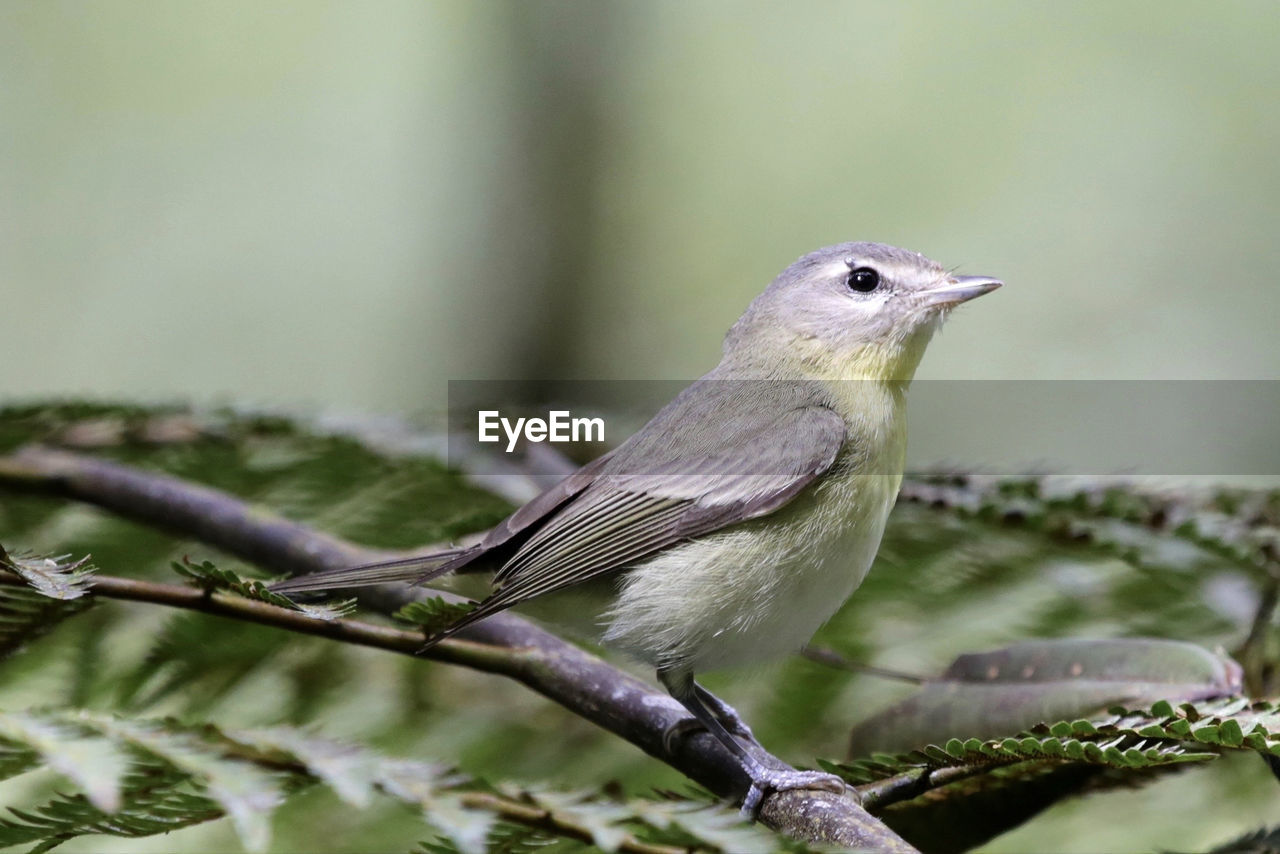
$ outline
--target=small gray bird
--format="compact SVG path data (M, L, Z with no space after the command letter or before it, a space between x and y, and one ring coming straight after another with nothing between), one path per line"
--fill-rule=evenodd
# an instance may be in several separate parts
M728 331L719 365L683 391L630 439L518 509L475 546L411 559L319 573L277 583L273 589L288 593L400 581L427 582L451 572L493 571L493 591L469 613L429 641L433 644L500 610L590 582L609 594L600 622L600 640L653 665L669 693L738 758L753 783L742 808L752 815L767 792L812 787L844 789L834 775L769 769L744 744L757 744L735 712L696 683L694 673L798 651L861 583L874 558L901 481L906 445L905 392L928 342L949 309L1002 285L991 277L955 276L920 254L877 243L845 243L809 253L781 273Z

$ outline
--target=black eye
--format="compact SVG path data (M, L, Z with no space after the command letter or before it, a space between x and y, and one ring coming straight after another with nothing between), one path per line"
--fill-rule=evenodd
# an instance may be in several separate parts
M880 285L880 277L877 271L868 267L859 267L851 271L847 280L848 286L853 290L865 293L873 291Z

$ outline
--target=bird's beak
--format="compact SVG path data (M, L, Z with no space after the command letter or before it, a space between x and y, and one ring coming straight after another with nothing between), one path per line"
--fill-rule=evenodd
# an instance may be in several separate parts
M952 306L986 294L1000 287L1003 283L997 279L981 276L957 276L950 279L946 285L921 293L930 305L939 306Z

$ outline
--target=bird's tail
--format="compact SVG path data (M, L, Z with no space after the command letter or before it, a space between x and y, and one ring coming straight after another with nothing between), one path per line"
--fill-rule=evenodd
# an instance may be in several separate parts
M286 595L316 591L363 587L399 582L403 583L422 584L444 575L469 562L481 552L477 547L450 549L426 555L395 559L311 573L269 584L269 590Z

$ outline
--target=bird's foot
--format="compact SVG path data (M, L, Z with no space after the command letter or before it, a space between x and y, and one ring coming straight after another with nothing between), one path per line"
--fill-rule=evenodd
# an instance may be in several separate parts
M751 729L741 717L734 708L709 692L703 690L699 692L702 700L711 708L715 716L725 727L732 734L755 746L760 746Z
M819 789L843 795L847 789L845 781L837 775L817 771L773 770L758 768L752 774L752 784L742 804L741 813L744 817L752 821L756 820L765 796L772 793L800 789Z
M698 699L728 733L755 747L761 747L752 731L734 708L694 682L693 687ZM671 726L664 732L663 743L665 751L669 754L673 753L678 741L693 732L706 731L707 727L695 717L689 717L681 720Z
M662 736L664 750L669 756L674 753L679 742L690 734L707 730L703 723L692 717L686 717L667 727ZM730 734L754 746L760 746L750 728L731 707L724 705L720 709L716 709L716 717ZM730 714L722 714L725 710Z

